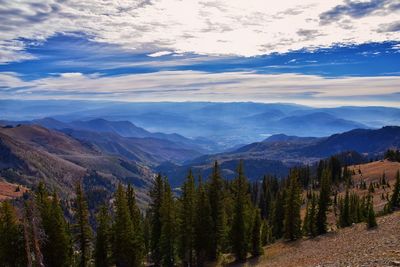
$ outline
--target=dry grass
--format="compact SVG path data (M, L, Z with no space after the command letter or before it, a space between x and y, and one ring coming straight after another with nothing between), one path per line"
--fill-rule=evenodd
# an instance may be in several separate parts
M0 181L0 201L2 201L20 197L24 194L23 193L27 191L27 188L20 185L8 183L9 182Z

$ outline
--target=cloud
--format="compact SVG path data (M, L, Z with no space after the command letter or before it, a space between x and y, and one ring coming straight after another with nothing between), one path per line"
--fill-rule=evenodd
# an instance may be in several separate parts
M153 54L148 54L149 57L159 57L172 54L172 52L168 51L158 51L160 52L151 53Z
M113 76L90 75L66 73L30 81L25 81L15 73L0 73L0 97L5 98L44 99L88 99L138 101L219 101L294 102L315 105L325 103L332 105L337 105L345 103L354 104L362 98L364 105L371 104L400 105L400 76L326 78L315 75L289 74L262 74L251 72L233 72L213 73L197 71L162 71L162 72Z
M391 11L392 4L396 4L396 0L380 0L360 1L356 1L346 0L344 5L338 5L333 8L332 9L321 14L320 17L322 23L329 23L337 20L344 16L348 16L354 18L359 18L367 16L375 13L379 13L384 14Z
M392 23L386 24L381 24L379 30L378 28L378 32L400 32L400 21L397 21Z
M81 34L93 41L117 45L122 48L151 55L161 55L166 51L177 53L192 53L202 55L225 55L254 56L273 53L281 53L302 49L312 49L318 47L329 47L335 44L359 44L371 42L400 41L400 35L398 31L379 32L376 25L388 25L398 21L400 6L396 0L349 1L335 0L283 0L272 4L264 0L253 0L249 2L241 0L193 0L181 1L171 0L143 1L61 0L34 0L30 1L1 1L0 10L0 63L33 59L26 51L32 41L40 43L57 34Z

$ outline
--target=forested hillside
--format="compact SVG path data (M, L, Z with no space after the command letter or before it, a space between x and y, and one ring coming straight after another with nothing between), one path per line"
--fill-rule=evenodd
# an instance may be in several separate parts
M311 174L308 167L292 169L288 177L282 180L267 176L261 181L250 183L246 177L242 162L238 165L235 179L228 181L222 177L219 165L215 162L211 176L205 181L189 172L179 192L173 192L167 178L160 175L156 177L149 191L149 203L147 208L139 208L134 188L130 185L126 186L118 185L111 202L100 203L92 208L96 212L90 212L87 194L79 180L75 186L75 198L71 202L60 199L57 192L47 188L42 182L32 191L24 193L24 197L13 202L2 202L0 212L0 260L7 266L138 266L146 265L165 266L204 266L213 262L224 264L230 262L232 257L239 262L247 261L249 257L256 258L264 253L263 246L282 240L291 242L305 237L312 238L357 223L365 222L367 228L373 229L378 227L376 216L392 213L400 208L400 174L383 175L377 180L356 177L356 169L342 164L338 158L333 157L319 162L317 174ZM374 200L377 190L385 190L388 194L382 194L383 208L377 209Z

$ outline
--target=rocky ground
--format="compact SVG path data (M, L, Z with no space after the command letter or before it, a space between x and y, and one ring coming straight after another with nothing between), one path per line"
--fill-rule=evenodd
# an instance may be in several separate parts
M371 230L367 230L364 223L358 224L348 228L343 229L312 239L302 240L295 242L278 242L265 248L265 255L257 259L253 259L245 264L233 264L230 266L257 266L280 267L334 267L338 266L370 267L400 266L400 211L393 214L378 218L378 228Z

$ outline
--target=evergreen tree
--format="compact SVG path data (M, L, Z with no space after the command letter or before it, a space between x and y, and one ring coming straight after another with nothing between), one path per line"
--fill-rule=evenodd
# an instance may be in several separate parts
M137 255L138 251L135 250L135 242L134 227L132 222L127 199L125 192L121 184L119 184L115 195L115 218L113 227L114 237L113 255L116 266L120 267L141 266L141 259L139 255Z
M339 223L340 227L347 227L351 225L352 221L350 213L350 197L348 188L346 188L346 190L345 197L341 206L340 211Z
M152 260L155 266L160 266L161 262L160 241L162 224L161 221L161 206L164 193L164 185L163 180L160 173L158 174L153 183L153 185L150 191L150 201L148 213L150 224L150 232L151 236L150 241L150 248Z
M175 204L169 183L165 178L163 189L164 187L164 192L162 200L160 213L161 217L162 227L161 226L160 246L161 260L162 266L171 267L175 265L176 261L176 224Z
M284 229L284 238L291 240L295 240L301 237L301 224L300 211L302 203L301 194L301 188L298 181L298 171L292 171L289 178L289 183L286 192L285 206Z
M109 267L111 262L110 258L111 254L111 245L110 247L111 239L111 218L110 218L107 206L103 205L100 209L99 213L97 215L97 227L95 245L95 267Z
M396 180L393 191L390 201L390 207L392 211L396 209L396 208L400 208L400 172L398 171L397 170L396 179Z
M234 181L234 210L232 226L232 244L233 252L237 260L242 261L246 260L248 249L248 244L247 233L249 225L247 214L249 210L249 206L250 200L248 193L248 184L247 179L244 174L243 167L243 163L244 162L240 161L237 171L237 176Z
M51 197L49 194L43 183L39 183L35 197L36 205L39 211L41 222L45 237L43 240L42 245L43 261L46 266L70 266L71 262L71 254L72 250L71 245L71 238L67 222L66 222L63 211L61 207L59 199L55 192Z
M306 235L312 236L313 237L317 235L316 223L317 205L317 197L315 193L312 193L311 198L308 205L307 206L306 215L304 219L303 226L303 233Z
M212 232L210 237L211 241L211 259L217 259L218 256L222 249L226 232L226 224L225 217L224 202L223 181L220 175L219 167L217 162L215 162L211 177L209 180L208 192L210 204L211 212L212 225L211 226Z
M141 262L144 256L145 251L144 242L144 236L142 222L142 218L140 210L137 204L134 189L129 183L126 191L126 195L130 218L132 222L133 230L133 248L134 252L137 262Z
M273 206L273 215L271 219L272 223L272 227L273 235L275 239L279 239L283 237L283 229L285 213L285 204L286 194L285 190L278 192Z
M195 231L196 209L196 193L195 182L191 169L184 183L182 189L181 201L180 218L180 248L182 261L184 266L194 266L194 253Z
M318 204L318 209L316 221L317 229L317 233L319 234L323 234L327 232L327 214L330 203L330 183L331 179L329 170L325 169L322 173L321 181L321 185Z
M76 188L76 197L74 211L76 238L80 252L79 266L84 267L90 266L91 259L92 253L92 231L91 227L89 223L89 214L87 202L86 198L84 194L83 189L80 183L77 183Z
M26 256L24 246L24 241L23 228L17 217L16 212L14 208L8 201L0 203L0 260L1 266L8 267L23 267L27 265Z
M202 182L201 177L199 177L197 192L195 213L195 248L196 252L197 266L200 267L204 266L206 258L209 257L212 252L210 251L211 245L210 238L212 230L209 225L212 225L211 212L209 200L206 191Z
M261 220L260 211L257 209L255 209L254 214L254 220L252 232L252 241L251 239L252 247L252 252L251 250L252 256L256 257L262 254L261 237L261 230L262 224Z

